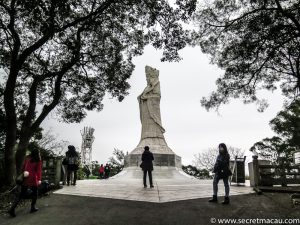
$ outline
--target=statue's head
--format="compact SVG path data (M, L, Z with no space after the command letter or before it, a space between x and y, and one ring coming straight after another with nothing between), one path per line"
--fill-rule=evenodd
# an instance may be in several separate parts
M150 85L154 83L158 80L159 74L159 70L156 69L149 66L146 66L145 69L146 77L148 85Z

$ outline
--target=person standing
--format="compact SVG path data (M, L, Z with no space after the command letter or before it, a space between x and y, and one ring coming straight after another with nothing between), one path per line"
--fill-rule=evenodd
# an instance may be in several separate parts
M71 185L76 185L77 175L77 171L79 168L79 157L77 152L76 151L75 147L73 145L69 145L68 148L68 150L66 154L68 163L67 171L68 169L67 178L67 184L69 187L70 183L70 179L71 181Z
M110 174L110 167L108 163L107 163L104 168L104 175L105 179L108 179Z
M102 179L103 179L104 171L104 167L102 163L99 169L99 178Z
M230 157L226 146L224 143L220 143L218 149L219 147L219 154L217 157L216 162L214 166L213 172L215 173L213 181L213 198L208 201L211 202L218 202L217 196L218 190L218 184L220 179L222 179L224 183L225 189L225 198L222 204L229 204L230 200L229 199L229 178L232 174L232 173L229 167Z
M40 153L38 149L33 149L30 155L25 159L22 170L23 172L23 176L24 178L21 185L21 191L16 197L16 198L8 212L10 216L14 217L16 216L15 211L16 208L20 201L24 198L25 198L29 191L32 200L31 203L31 208L30 213L33 213L39 210L36 208L36 204L38 195L38 187L41 183L42 171L42 163Z
M145 146L144 149L144 151L142 155L142 162L141 167L143 171L143 180L144 188L147 188L147 184L146 180L147 174L148 173L150 185L150 189L151 188L155 187L153 185L152 177L153 165L152 161L154 160L153 154L150 151L150 150L149 146Z
M67 181L67 175L68 167L67 152L66 155L63 159L62 163L63 177L63 185L65 185Z

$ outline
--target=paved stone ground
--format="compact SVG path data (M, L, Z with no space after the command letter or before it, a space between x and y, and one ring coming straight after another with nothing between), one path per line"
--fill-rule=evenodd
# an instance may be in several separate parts
M292 208L289 194L279 193L275 194L267 193L262 195L251 194L231 196L231 205L224 205L207 202L207 198L173 202L161 203L141 202L101 198L97 197L89 197L69 195L63 195L53 194L38 200L39 211L34 214L28 213L29 209L29 204L25 207L17 208L17 218L10 218L7 216L0 216L0 224L3 225L199 225L222 224L220 223L211 223L211 218L222 219L226 218L235 219L248 219L252 218L267 219L284 218L282 219L300 218L300 208Z
M257 195L251 191L251 187L237 187L231 186L231 201L230 205L224 205L213 203L208 203L207 196L211 196L212 181L194 179L177 170L165 168L155 169L155 189L143 189L141 179L141 171L135 168L130 168L118 176L108 180L95 180L79 181L77 186L66 187L49 196L38 200L37 204L40 210L33 214L28 213L30 204L17 208L16 212L18 217L9 219L8 215L0 216L0 224L3 225L199 225L220 224L216 219L274 219L278 218L285 219L300 218L300 209L292 206L290 195L282 193L278 194L266 193L262 195ZM222 195L224 187L220 185L221 196Z
M178 170L174 168L162 167L158 167L154 169L153 176L154 184L155 188L151 189L150 188L144 189L142 181L142 171L136 167L134 168L128 168L120 174L107 180L86 180L78 181L76 186L66 186L62 189L55 192L57 194L63 194L83 196L87 196L107 198L151 202L160 203L183 200L202 198L208 197L212 195L212 180L199 180L185 174L182 170ZM236 195L253 193L252 187L246 186L231 186L230 195ZM220 181L219 186L220 196L224 195L224 186L222 181Z

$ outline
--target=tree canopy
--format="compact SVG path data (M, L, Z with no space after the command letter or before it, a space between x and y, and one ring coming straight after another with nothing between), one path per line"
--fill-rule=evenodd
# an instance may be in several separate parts
M261 158L270 160L277 163L279 157L285 157L291 161L293 160L293 153L300 150L300 100L296 100L296 101L286 106L283 110L279 112L275 118L270 121L270 125L272 129L277 135L270 138L266 138L254 144L251 149L255 149L258 153Z
M199 169L196 167L191 165L187 165L187 166L182 165L182 170L189 175L195 177L199 179L206 179L210 178L210 175L208 170L206 169Z
M213 108L218 109L220 105L228 103L231 98L241 98L245 104L253 102L259 103L259 111L263 111L267 104L266 99L259 99L257 94L259 90L266 89L274 92L279 86L287 100L293 100L299 97L300 81L300 0L209 0L201 3L194 19L197 24L199 29L193 38L194 45L200 45L203 52L211 56L211 62L217 65L226 72L216 81L217 86L217 90L212 92L210 96L201 100L201 104L208 110Z
M176 1L175 6L171 6L166 0L157 1L153 0L138 1L134 0L68 0L64 1L54 0L0 0L0 64L8 71L1 81L4 80L4 91L0 93L4 103L6 127L5 157L7 176L10 177L8 182L12 184L14 161L14 151L17 143L16 158L17 170L20 170L29 140L47 116L54 109L61 120L65 122L80 122L86 115L87 110L102 110L103 106L102 102L104 95L108 93L120 101L128 94L129 85L128 80L134 69L132 58L142 54L145 46L150 43L156 48L163 49L162 61L176 61L180 59L178 51L185 46L189 38L188 32L182 27L183 23L188 21L196 6L196 0ZM16 135L18 123L20 126L20 137ZM19 117L19 108L23 116Z
M112 170L112 174L116 174L122 171L124 167L124 161L125 155L124 151L116 148L114 148L113 155L113 156L108 159L110 160L108 160Z

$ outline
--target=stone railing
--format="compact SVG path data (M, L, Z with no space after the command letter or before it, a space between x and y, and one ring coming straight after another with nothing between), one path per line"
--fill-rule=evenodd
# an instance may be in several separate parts
M300 184L300 165L275 165L270 163L272 162L265 160L258 160L258 156L253 156L253 160L252 162L247 165L249 165L250 185L254 187L261 186L270 186L277 185L286 186L290 184Z

